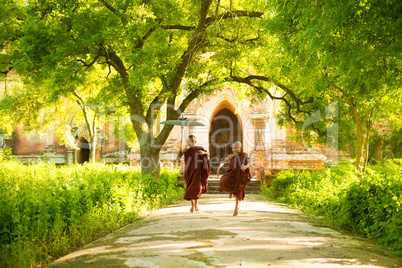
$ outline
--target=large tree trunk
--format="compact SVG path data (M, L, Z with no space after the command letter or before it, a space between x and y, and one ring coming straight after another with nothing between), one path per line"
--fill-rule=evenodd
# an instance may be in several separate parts
M369 119L367 119L366 124L366 133L364 145L363 151L364 150L363 160L364 162L362 164L362 179L363 179L366 172L369 156L369 149L370 133L372 125Z
M159 158L160 149L156 148L151 148L150 144L148 143L141 146L140 145L141 165L141 170L143 175L147 174L151 174L152 176L158 180L159 180L160 176L160 160L159 162L160 156Z
M364 176L365 169L364 162L365 164L364 157L364 144L363 125L361 119L361 117L357 108L353 103L354 102L350 101L349 102L353 111L354 116L356 125L357 144L356 147L356 164L355 162L357 172L357 176L360 181L363 180Z
M363 126L361 116L357 107L354 103L352 98L349 97L340 87L336 86L334 87L341 91L344 96L347 100L353 112L354 118L356 125L356 138L357 142L356 149L356 163L355 163L357 174L358 179L361 181L363 180L365 171L365 166L368 162L364 160L364 143L365 143L364 139ZM368 136L366 138L366 143L368 140ZM367 135L369 135L368 131Z
M140 100L133 93L129 84L129 76L127 70L122 62L115 53L109 53L115 62L116 69L121 75L126 92L129 101L131 114L131 120L140 143L141 166L142 174L152 174L155 178L159 179L160 172L159 153L163 144L167 139L173 126L169 125L165 125L159 134L155 139L153 134L155 117L152 114L157 114L154 108L158 106L157 111L167 100L167 120L176 120L190 103L198 94L197 90L193 91L184 99L176 111L175 108L176 95L179 89L187 69L205 35L207 24L207 20L208 12L211 6L212 0L203 0L201 3L200 16L197 27L188 41L188 47L183 53L180 61L174 70L175 75L170 83L165 83L164 88L154 99L149 107L144 109ZM170 91L171 95L166 99L165 93Z
M93 124L91 128L90 127L89 125L88 125L90 137L90 152L89 161L93 163L97 162L96 161L97 139L97 134L96 127L97 129L96 119L96 115L93 120Z
M352 107L355 119L356 125L357 140L356 153L356 160L357 176L360 181L364 179L365 174L368 162L369 152L369 146L371 123L367 118L365 133L364 132L364 127L362 122L361 117L356 107L354 106Z
M382 162L383 156L383 152L384 142L382 138L376 143L374 151L373 162L376 164Z
M364 147L363 126L359 115L355 113L356 131L357 138L356 155L356 161L355 166L356 164L357 175L360 181L363 179L364 175L363 171L364 171L362 164L365 162L363 158L364 148Z
M96 161L96 151L97 147L96 136L92 138L91 136L90 141L90 147L89 162L95 163Z
M90 150L89 161L95 164L96 160L97 138L97 118L95 114L91 125L88 112L85 101L84 100L78 93L74 91L73 93L77 98L77 103L80 107L83 113L87 127L90 139Z

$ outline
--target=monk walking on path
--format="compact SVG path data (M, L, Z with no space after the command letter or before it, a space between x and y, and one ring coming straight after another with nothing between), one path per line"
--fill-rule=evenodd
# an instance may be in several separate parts
M248 157L247 153L242 152L242 146L241 142L237 141L232 145L233 154L230 154L219 166L217 172L218 178L219 176L220 168L228 161L230 161L230 165L228 170L226 172L220 179L220 187L217 189L222 192L222 191L229 192L229 199L234 195L236 200L236 204L233 216L238 216L238 207L239 201L242 201L244 199L245 195L244 191L246 184L250 182L251 175L248 163Z
M189 148L185 150L184 155L185 166L184 175L186 186L184 197L185 200L191 200L191 207L190 212L199 211L198 204L198 200L201 196L201 194L207 193L208 181L207 181L210 174L211 169L207 151L201 146L196 146L196 139L194 135L190 135L187 140Z

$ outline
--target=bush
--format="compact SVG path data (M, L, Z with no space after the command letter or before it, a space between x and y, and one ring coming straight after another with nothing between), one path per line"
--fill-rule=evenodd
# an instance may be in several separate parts
M11 148L8 148L4 149L0 149L0 162L7 161L9 161L13 159L12 150Z
M57 167L51 164L39 164L26 166L15 162L8 161L0 163L0 267L35 267L39 264L47 263L113 230L121 227L145 215L150 211L159 208L183 196L183 189L177 187L177 174L172 171L162 171L159 182L150 176L141 176L140 171L128 166L114 166L99 164L87 164L68 167Z
M402 253L402 165L390 162L388 162L382 165L373 167L368 170L365 179L360 183L352 183L345 196L342 209L348 220L343 223L342 227L347 228L353 232L378 241L382 244L394 248Z
M281 202L285 202L310 214L320 216L329 224L375 240L381 244L395 249L398 254L402 254L402 161L397 159L374 166L370 166L363 181L359 182L353 165L346 163L341 164L337 167L314 172L289 170L281 172L273 182L271 188L266 188L260 193Z

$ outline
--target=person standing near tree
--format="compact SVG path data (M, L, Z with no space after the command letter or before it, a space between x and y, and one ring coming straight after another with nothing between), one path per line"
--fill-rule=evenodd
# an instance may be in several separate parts
M208 183L208 178L210 174L211 169L208 152L204 148L200 146L196 146L197 141L195 135L190 135L187 140L189 148L186 149L184 153L184 160L185 164L184 173L184 179L186 184L186 188L184 196L185 200L191 200L191 207L190 212L199 211L198 204L198 200L201 196L201 194L207 193Z
M245 195L244 191L246 184L250 182L251 174L250 172L247 153L242 152L242 146L241 142L237 141L233 143L232 148L233 154L231 154L221 162L218 168L217 172L218 178L220 174L220 168L228 161L230 161L229 169L226 172L220 179L220 187L217 189L221 192L229 192L229 197L230 199L234 194L236 202L234 213L233 216L238 216L238 209L239 201L242 201L244 199Z

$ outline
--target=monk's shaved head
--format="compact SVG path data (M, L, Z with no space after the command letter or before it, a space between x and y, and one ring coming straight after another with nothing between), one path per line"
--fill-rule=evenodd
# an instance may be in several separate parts
M195 146L195 145L197 141L196 137L193 135L189 135L188 139L187 137L187 142L189 145L191 147Z
M241 148L242 147L242 143L239 141L237 141L233 143L233 146L236 146L236 148Z

